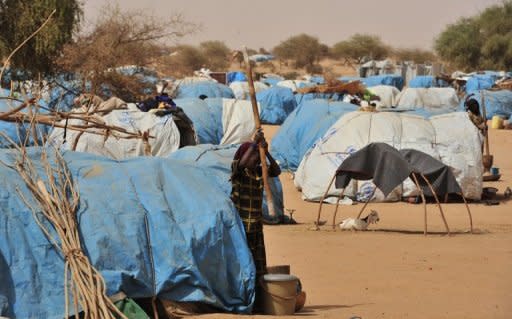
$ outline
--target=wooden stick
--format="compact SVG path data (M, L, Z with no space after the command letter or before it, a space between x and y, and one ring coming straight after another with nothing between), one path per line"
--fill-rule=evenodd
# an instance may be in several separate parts
M335 180L336 177L336 173L335 173L332 178L327 188L320 201L319 208L317 215L316 226L316 230L319 230L319 225L322 207L324 201L327 196L330 189Z
M359 213L357 217L359 219L369 202L373 197L376 191L377 187L376 185L375 187L368 199L366 201Z
M248 55L247 48L244 48L243 54L246 66L246 71L248 80L249 92L251 100L255 126L256 130L261 130L261 124L257 102L252 73L252 67ZM275 209L269 182L267 161L265 149L259 144L259 150L260 158L262 169L262 174L265 192L266 193L267 205L269 212L270 217L276 217Z
M339 207L339 203L341 199L344 194L345 189L343 189L337 198L337 200L335 210L333 216L332 227L334 231L335 229L335 223L337 212Z
M484 119L485 133L485 147L486 155L489 156L490 154L489 145L488 130L486 114L486 110L484 94L484 90L482 90L481 93L482 114Z
M470 222L470 232L473 233L473 224L471 212L468 204L467 201L464 196L462 192L460 194L463 200L467 210Z
M446 228L448 236L449 234L450 236L450 230L446 220L444 214L442 207L440 203L437 195L433 187L426 177L425 178L424 174L420 174L425 182L426 182L432 193L435 199L440 212L441 216Z
M420 193L422 199L424 210L424 235L426 236L428 231L427 228L427 212L426 199L423 191L419 183L415 173L413 173L411 174L413 178L417 188Z

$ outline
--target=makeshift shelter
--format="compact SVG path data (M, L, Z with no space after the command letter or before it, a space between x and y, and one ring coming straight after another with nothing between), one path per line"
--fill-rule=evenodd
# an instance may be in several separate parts
M224 134L222 125L223 103L221 98L209 99L204 100L196 98L188 98L186 99L178 99L174 100L177 105L181 107L194 124L194 128L198 139L198 144L219 144Z
M461 100L459 107L461 111L465 110L464 102L469 98L473 98L478 102L480 106L481 114L483 114L482 103L485 103L486 112L486 116L489 121L492 117L496 115L500 116L504 118L509 118L512 114L512 90L482 90L473 92L472 95L468 95L465 99ZM482 96L484 97L482 100Z
M202 302L228 312L250 313L254 295L255 270L251 254L246 244L244 228L230 199L210 175L210 170L170 159L144 157L119 162L89 154L66 151L64 158L80 193L80 204L77 212L80 237L84 251L91 262L101 273L106 283L107 295L111 296L121 291L131 298L156 298L181 302ZM33 204L35 200L16 171L0 164L0 200L0 316L12 318L63 318L65 313L64 292L64 269L65 259L42 232L33 216L38 216L38 206ZM28 149L27 155L39 168L40 149ZM0 151L0 161L9 164L13 162L11 150ZM21 198L20 194L37 209L34 215Z
M249 92L249 87L248 82L242 82L236 81L238 82L232 82L229 86L232 90L235 98L237 99L244 100L249 98L250 97ZM255 80L254 84L254 88L256 93L267 89L270 87L265 84L261 82Z
M218 188L222 190L229 197L231 193L231 185L230 181L231 171L231 166L234 155L239 146L238 144L225 145L221 145L201 144L203 145L192 146L183 148L171 154L169 158L177 160L181 160L187 163L209 170L208 175L218 183ZM276 217L270 217L268 210L266 196L263 196L263 210L264 218L268 221L275 222L281 220L284 215L283 210L284 204L282 187L279 178L269 178Z
M303 80L283 80L285 81L281 81L276 84L278 86L285 87L290 89L295 93L298 89L306 87L314 86L316 84L311 82Z
M227 75L227 85L229 85L233 82L247 82L247 78L244 72L236 71L234 72L228 72Z
M86 133L74 131L69 131L65 128L55 128L47 139L49 143L63 150L73 150L105 156L117 160L138 156L146 155L159 156L165 156L178 149L182 140L197 141L196 135L182 136L171 114L158 116L149 112L141 112L136 105L128 103L126 110L115 110L101 117L97 115L94 117L108 124L123 128L130 132L148 132L148 137L147 141L140 139L127 139L119 140L113 137L98 135L93 133L94 129L90 130ZM86 125L88 120L74 119L61 121L63 125ZM194 132L188 131L188 135Z
M275 86L277 83L285 80L283 77L276 74L264 74L260 77L259 81L260 81L266 84L271 87Z
M395 106L396 104L396 98L400 92L396 87L387 85L377 85L379 86L375 86L368 88L369 91L380 98L378 110L381 107L385 107L389 108Z
M342 102L333 102L326 100L308 100L300 105L289 115L273 138L270 148L272 154L282 169L287 170L295 171L299 165L303 157L319 138L321 138L330 127L344 114L357 110L358 106Z
M454 88L405 88L396 98L396 106L400 108L414 108L437 109L442 109L454 111L458 108L459 103L459 99Z
M331 177L342 162L351 154L363 148L370 143L379 142L387 143L397 149L416 149L428 154L439 160L452 168L456 178L463 191L463 195L467 198L479 200L482 192L482 137L478 130L473 124L466 113L460 112L451 113L424 118L419 116L400 113L382 112L353 112L345 115L338 120L311 149L303 158L295 175L295 185L302 190L302 195L305 200L316 201L321 199ZM416 188L412 182L407 182L393 190L387 197L379 191L374 192L375 188L374 184L370 182L353 182L345 190L345 195L364 201L371 199L381 201L392 201L415 194ZM326 198L339 196L339 191L334 188L330 188Z
M383 75L376 75L363 78L360 79L367 88L380 85L388 85L396 87L398 90L402 90L402 89L404 85L404 79L400 76L398 75L387 74Z
M425 75L421 76L417 76L411 79L408 83L408 87L411 88L423 88L444 87L450 87L449 83L445 82L445 81L434 76L428 75Z
M256 94L257 101L260 105L260 116L262 123L269 124L282 124L291 112L296 108L297 104L294 96L292 90L282 87L276 86L260 92Z
M423 200L424 208L424 234L427 234L427 215L425 195L434 197L436 201L448 235L450 231L437 195L453 193L463 194L449 167L443 164L429 155L420 151L409 149L399 151L385 143L370 143L359 151L355 152L345 159L337 169L324 195L326 197L334 180L336 188L342 189L337 201L332 224L335 228L335 221L340 199L351 180L372 180L375 185L374 192L378 188L386 196L402 183L409 177L413 180ZM321 199L316 224L319 224L323 199ZM356 218L360 218L370 199L368 199ZM472 232L472 217L463 195L462 197L467 206Z
M175 93L175 97L178 99L187 98L234 98L234 94L232 90L227 86L218 82L206 81L192 83L186 84L182 84L178 86Z

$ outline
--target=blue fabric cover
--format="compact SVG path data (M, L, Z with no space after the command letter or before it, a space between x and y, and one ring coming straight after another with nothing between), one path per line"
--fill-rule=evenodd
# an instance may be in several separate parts
M470 77L466 83L466 92L467 94L474 93L475 91L487 89L491 88L499 77L495 74L475 74L471 78Z
M298 168L300 162L305 154L314 143L325 134L328 129L344 114L357 110L358 106L342 102L331 102L327 100L318 99L306 101L300 105L290 114L272 140L271 147L271 152L274 157L279 163L282 169L294 171Z
M235 72L228 72L227 75L227 83L228 85L233 82L239 81L242 82L246 82L247 80L245 73L237 71Z
M317 84L324 84L325 82L325 80L323 76L313 76L308 80L311 82Z
M215 179L219 186L218 187L229 197L231 193L231 185L230 181L231 171L231 164L235 153L240 145L221 145L201 144L203 145L190 146L180 149L169 156L173 159L182 160L198 166L210 169L209 176ZM279 178L270 178L270 185L274 202L275 212L277 216L283 216L283 210L284 204L282 186ZM263 206L263 214L266 219L271 219L268 210L266 198L264 195Z
M83 153L68 152L64 155L80 191L80 206L77 214L84 251L105 279L109 296L122 290L131 298L158 296L162 299L189 302L197 301L207 303L230 312L249 313L254 297L255 268L246 241L243 226L234 206L209 169L166 158L142 157L119 162ZM0 165L0 303L0 315L13 318L60 319L64 317L64 260L39 229L31 212L22 201L16 191L17 187L32 204L36 202L15 171ZM4 149L0 154L0 160L11 164L10 152ZM37 148L28 151L28 156L35 161L40 158Z
M222 115L223 110L222 103L222 99L218 98L214 99L209 99L203 100L195 98L188 98L186 99L178 99L174 100L177 105L182 108L187 115L192 121L200 144L219 144L223 136Z
M512 91L508 90L490 91L486 90L482 92L484 92L486 112L487 119L490 120L494 115L498 115L506 119L512 115ZM481 98L482 91L477 91L472 93L473 95L470 97L475 99L479 102L482 115L482 96ZM465 110L464 103L467 97L461 100L460 110Z
M268 85L269 86L274 86L279 82L284 80L284 78L279 76L264 76L266 77L261 77L259 81L264 83Z
M416 77L410 80L408 84L409 88L423 88L442 87L449 87L449 84L443 80L439 79L438 81L434 76L416 76Z
M176 99L185 98L199 98L200 95L204 95L210 98L234 98L233 92L228 86L216 82L208 81L202 81L204 82L199 82L187 84L183 84L178 87L176 94Z
M397 75L374 75L376 76L365 77L367 78L362 78L361 80L365 85L367 87L371 87L381 85L388 85L396 87L398 90L402 90L402 89L404 85L404 80L401 76Z
M284 87L275 86L265 90L261 91L256 94L256 98L260 105L260 116L262 123L269 124L282 124L288 115L296 108L297 104L292 90Z

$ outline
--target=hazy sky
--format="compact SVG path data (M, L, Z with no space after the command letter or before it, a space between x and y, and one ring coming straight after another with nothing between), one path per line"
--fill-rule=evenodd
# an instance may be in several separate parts
M364 0L257 0L251 1L243 0L119 0L120 7L130 9L146 9L159 16L164 16L179 12L183 14L187 20L202 25L202 32L183 38L182 43L196 44L206 40L222 40L231 48L239 48L244 45L255 49L262 47L269 49L291 36L304 33L318 37L321 42L330 45L347 38L354 33L369 33L379 35L386 43L399 47L431 48L434 38L447 24L455 22L459 17L475 15L489 5L498 4L502 0L378 0L374 1ZM92 22L106 0L85 0L85 19Z

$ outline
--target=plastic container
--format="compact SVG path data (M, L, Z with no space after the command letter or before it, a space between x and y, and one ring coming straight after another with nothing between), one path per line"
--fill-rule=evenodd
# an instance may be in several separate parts
M292 315L295 311L297 292L298 278L292 275L284 274L267 274L261 277L263 290L263 313L269 315Z
M497 115L492 116L491 127L493 129L503 129L504 126L503 121L504 121L503 118Z
M497 167L491 167L490 172L491 175L498 175L499 173L499 168Z

